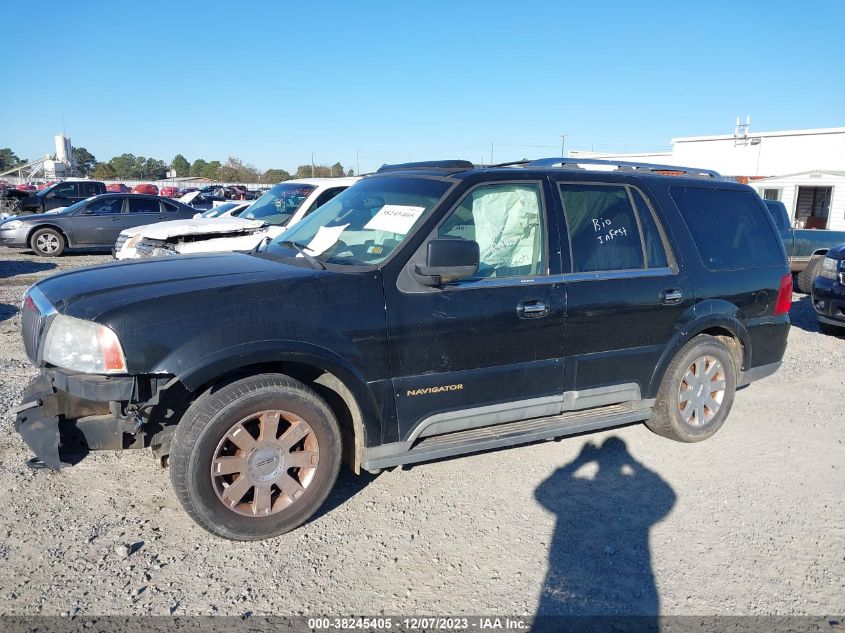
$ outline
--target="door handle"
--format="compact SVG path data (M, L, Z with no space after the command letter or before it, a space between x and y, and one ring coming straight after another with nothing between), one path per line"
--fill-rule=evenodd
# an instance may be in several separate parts
M675 288L664 290L661 294L661 300L663 304L670 305L677 304L681 302L683 298L683 291L680 289Z
M539 318L543 318L549 314L549 306L545 302L537 300L521 302L517 307L517 312L519 317L524 319Z

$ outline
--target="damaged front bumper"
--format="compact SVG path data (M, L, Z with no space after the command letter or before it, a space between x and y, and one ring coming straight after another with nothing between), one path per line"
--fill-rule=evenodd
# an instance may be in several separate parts
M40 462L54 471L61 468L60 448L78 447L83 450L118 450L144 447L144 435L139 432L143 424L149 420L150 411L158 402L160 395L167 387L171 377L103 376L71 373L56 369L44 369L24 390L21 405L12 410L16 415L15 428Z

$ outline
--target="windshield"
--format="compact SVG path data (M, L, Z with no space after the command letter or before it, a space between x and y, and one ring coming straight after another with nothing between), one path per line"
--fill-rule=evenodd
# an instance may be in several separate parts
M293 227L276 238L268 247L268 253L289 251L284 242L294 242L306 249L309 254L324 262L351 265L374 265L383 261L400 245L451 186L449 182L427 178L390 176L362 180L344 191Z
M224 203L202 213L201 217L207 218L211 218L216 217L224 213L237 206L237 203Z
M259 219L274 225L285 225L291 218L309 195L316 189L316 185L283 183L273 187L252 204L252 205L238 216L245 219Z

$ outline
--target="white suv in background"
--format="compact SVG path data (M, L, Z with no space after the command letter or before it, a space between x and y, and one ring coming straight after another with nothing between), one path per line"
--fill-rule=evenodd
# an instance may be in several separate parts
M251 204L236 217L198 217L188 220L171 221L137 227L120 232L113 252L116 259L133 259L158 256L252 250L266 237L274 238L357 181L359 177L342 177L338 178L317 178L290 180L276 185Z

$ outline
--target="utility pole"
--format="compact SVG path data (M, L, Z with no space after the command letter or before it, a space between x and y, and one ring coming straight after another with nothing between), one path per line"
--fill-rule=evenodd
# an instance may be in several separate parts
M356 148L356 176L360 176L360 169L359 154L360 150Z
M495 142L491 141L491 146L490 161L490 165L493 165L494 144L494 143Z
M314 154L312 151L311 158L311 176L313 179L315 170L314 165Z
M568 136L568 134L562 134L560 135L561 141L561 158L565 157L565 140Z

